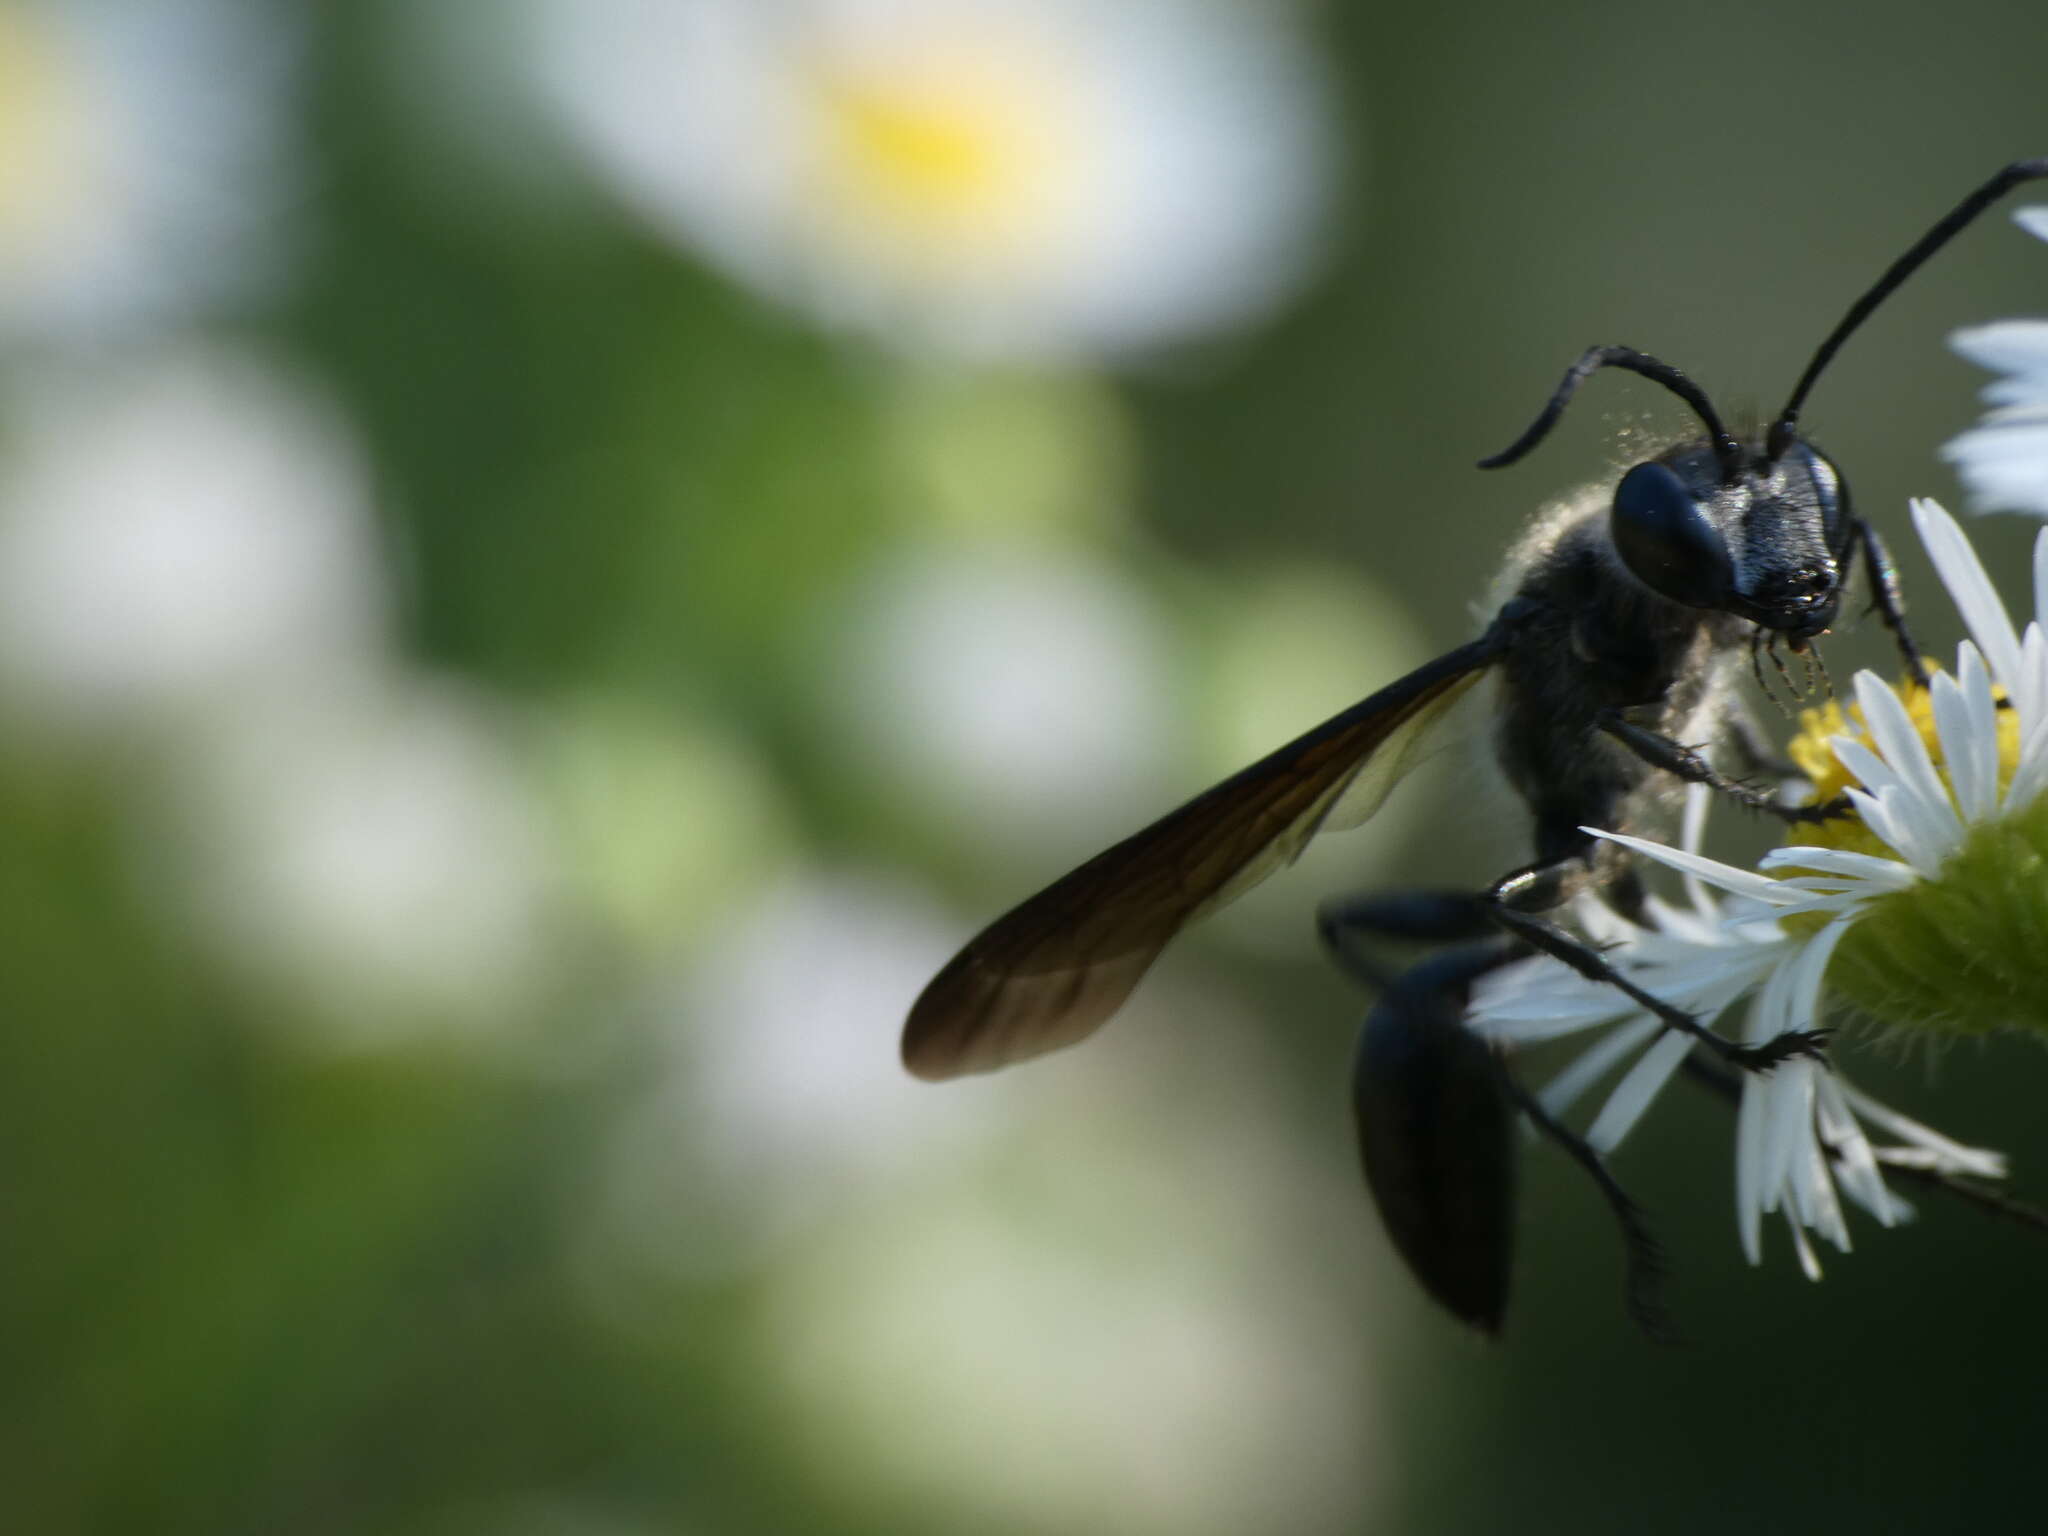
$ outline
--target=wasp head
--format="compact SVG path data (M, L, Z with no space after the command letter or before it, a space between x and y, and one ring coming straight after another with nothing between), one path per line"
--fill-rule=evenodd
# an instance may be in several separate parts
M1846 486L1829 459L1803 442L1795 442L1777 459L1746 455L1734 465L1710 443L1685 445L1631 468L1616 487L1609 526L1614 546L1626 569L1659 595L1686 606L1729 613L1788 638L1795 652L1830 626L1837 612L1842 579L1841 560L1848 521Z

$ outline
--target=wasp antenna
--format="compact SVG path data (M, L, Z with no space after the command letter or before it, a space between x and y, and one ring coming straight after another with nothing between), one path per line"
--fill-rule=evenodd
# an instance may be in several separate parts
M1915 271L1988 208L2021 183L2048 177L2048 157L2011 163L1971 193L1898 258L1853 305L1817 349L1770 430L1766 446L1766 458L1775 462L1795 440L1798 418L1808 393L1843 344L1887 297L1899 288Z
M1548 435L1580 385L1595 372L1604 367L1620 367L1656 382L1685 401L1705 425L1722 468L1724 482L1733 483L1743 468L1743 450L1730 434L1704 391L1682 371L1649 355L1624 346L1596 346L1588 349L1567 371L1540 414L1511 446L1477 464L1482 469L1502 468L1521 459Z

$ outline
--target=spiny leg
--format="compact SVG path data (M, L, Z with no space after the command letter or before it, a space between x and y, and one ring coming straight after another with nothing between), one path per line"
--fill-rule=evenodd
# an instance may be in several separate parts
M1613 856L1621 851L1575 831L1570 853L1510 872L1481 893L1434 891L1381 893L1341 898L1322 904L1317 918L1325 944L1348 971L1377 988L1388 988L1388 974L1357 943L1359 935L1415 942L1452 942L1474 938L1492 929L1504 929L1528 947L1551 955L1590 980L1612 985L1668 1026L1701 1041L1725 1061L1744 1070L1764 1071L1793 1056L1820 1056L1827 1031L1789 1031L1759 1045L1743 1045L1715 1033L1689 1013L1661 999L1606 962L1599 950L1540 915L1563 904L1588 883L1614 879L1623 866Z
M1524 867L1503 877L1480 896L1493 920L1533 948L1558 959L1589 980L1612 985L1668 1027L1695 1038L1729 1064L1748 1071L1765 1071L1794 1056L1822 1057L1828 1032L1824 1030L1789 1030L1757 1045L1742 1045L1712 1031L1691 1014L1642 987L1606 960L1598 949L1572 935L1541 914L1559 906L1592 878L1600 852L1591 836L1579 834L1588 848Z
M1866 572L1872 592L1872 606L1892 633L1912 677L1924 685L1929 681L1929 667L1905 623L1903 596L1888 548L1876 530L1865 519L1855 518L1850 522L1852 541L1861 543Z
M1343 969L1381 993L1391 990L1400 978L1358 944L1359 935L1408 943L1443 944L1482 938L1495 933L1495 925L1476 896L1464 891L1414 890L1360 894L1324 900L1318 907L1317 924L1322 941Z
M1626 1306L1630 1317L1647 1333L1662 1342L1673 1342L1677 1337L1662 1299L1662 1283L1669 1270L1661 1246L1649 1229L1642 1210L1618 1183L1598 1150L1554 1118L1535 1095L1527 1092L1496 1053L1496 1068L1502 1092L1530 1121L1535 1129L1558 1145L1586 1171L1604 1196L1622 1231L1626 1257Z
M1735 752L1745 770L1751 774L1767 776L1779 782L1780 790L1787 781L1803 781L1805 776L1795 763L1781 752L1744 701L1738 698L1730 698L1722 708L1720 720L1721 736Z
M1646 762L1686 782L1703 785L1747 807L1776 817L1790 824L1806 824L1834 819L1850 813L1852 805L1846 796L1838 796L1819 805L1791 806L1781 804L1775 791L1721 774L1699 751L1632 722L1616 711L1605 711L1596 721L1598 727Z

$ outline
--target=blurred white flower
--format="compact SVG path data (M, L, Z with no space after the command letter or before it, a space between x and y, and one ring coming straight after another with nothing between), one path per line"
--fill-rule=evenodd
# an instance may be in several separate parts
M651 223L728 273L774 298L905 347L987 358L1053 358L1146 348L1255 318L1294 286L1313 255L1318 218L1333 179L1327 81L1292 30L1287 9L1184 0L961 0L552 0L538 43L546 86L597 166Z
M862 872L812 870L789 875L765 891L739 901L694 947L682 982L651 997L666 1057L649 1096L621 1125L611 1178L593 1235L611 1264L659 1274L714 1275L751 1262L848 1199L950 1159L954 1148L996 1132L1005 1122L998 1092L976 1083L960 1094L935 1094L902 1071L895 1044L908 1001L961 937L933 900L900 880Z
M257 279L273 256L290 131L287 109L297 34L289 9L242 0L0 0L0 336L92 332L186 310Z
M554 957L549 941L553 876L537 802L502 728L476 701L450 687L393 679L270 705L225 722L181 762L167 878L177 882L178 907L213 940L228 963L308 1007L288 1009L286 1023L305 1025L322 1044L348 1049L389 1047L425 1029L463 1035L501 1034L531 1020L544 1005Z
M334 672L361 672L380 652L387 602L364 469L343 426L306 395L293 377L232 353L181 348L114 365L70 371L43 370L13 406L6 458L0 461L0 690L32 725L60 731L162 723L240 707L254 693L292 692Z
M1399 1410L1375 1351L1402 1312L1361 1280L1356 1244L1370 1240L1348 1159L1317 1159L1295 1134L1297 1114L1254 1028L1205 1030L1201 1016L1218 1001L1212 989L1162 1000L1182 1028L1157 1052L1126 1036L1113 1063L998 1090L1013 1124L951 1156L931 1156L892 1188L835 1210L816 1234L763 1274L764 1386L778 1391L821 1477L861 1497L897 1494L936 1529L1115 1532L1128 1536L1377 1528L1399 1473L1385 1430Z
M528 1019L545 1000L555 876L549 835L512 739L476 699L418 679L401 664L388 632L390 604L365 470L349 432L289 374L243 354L186 346L71 370L46 369L12 412L11 454L0 470L0 690L17 737L39 732L68 744L131 737L149 750L102 757L138 775L138 804L161 814L143 860L165 910L195 927L230 967L273 989L276 1017L341 1047L384 1046L426 1029L468 1031Z
M1161 1027L1124 1029L1087 1063L931 1088L903 1072L896 1046L908 1001L964 934L927 894L892 874L812 869L736 909L679 988L657 997L668 1049L620 1130L587 1218L578 1271L587 1303L622 1332L672 1327L676 1294L696 1285L759 1299L734 1324L759 1328L760 1379L820 1480L857 1479L864 1497L907 1498L951 1528L1200 1532L1302 1527L1301 1509L1360 1508L1387 1486L1392 1466L1371 1451L1383 1405L1367 1362L1375 1307L1348 1249L1370 1242L1348 1165L1316 1158L1290 1132L1292 1107L1268 1042L1212 983L1140 1000Z
M1975 511L2012 510L2048 516L2048 319L2013 319L1957 331L1950 338L1952 348L1970 361L2005 376L1984 387L1982 397L1991 408L1978 426L1951 440L1942 450L1968 488ZM2019 209L2014 220L2035 236L2048 240L2048 206Z
M1049 831L1084 841L1143 810L1157 783L1173 680L1156 622L1137 592L1106 566L1077 553L995 547L922 548L880 567L853 598L843 626L828 634L819 669L828 706L837 717L850 754L908 804L973 825L978 839L1012 850L1038 850Z

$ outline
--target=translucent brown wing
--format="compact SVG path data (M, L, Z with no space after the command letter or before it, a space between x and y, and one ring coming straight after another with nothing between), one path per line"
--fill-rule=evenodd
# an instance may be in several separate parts
M1490 633L1407 676L1298 738L1090 860L995 921L939 972L913 1006L902 1040L903 1059L912 1073L931 1080L991 1069L1075 1042L1093 1031L1122 1003L1169 940L1192 920L1242 893L1296 857L1316 831L1363 822L1412 763L1427 732L1499 654L1500 642Z

